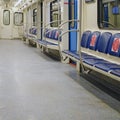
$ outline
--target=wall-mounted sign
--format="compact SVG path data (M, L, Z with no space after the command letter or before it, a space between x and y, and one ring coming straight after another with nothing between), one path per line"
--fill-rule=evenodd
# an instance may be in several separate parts
M85 0L86 3L89 3L95 1L93 0Z

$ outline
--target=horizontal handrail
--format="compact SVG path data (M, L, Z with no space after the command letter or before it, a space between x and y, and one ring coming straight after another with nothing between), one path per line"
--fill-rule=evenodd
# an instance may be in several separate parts
M65 24L71 22L79 22L81 20L73 19L72 20L68 20L60 24L58 28L59 28Z
M44 26L46 27L53 23L55 23L63 20L57 20L50 22Z
M62 56L60 44L60 38L67 33L72 32L79 32L79 29L72 29L74 30L70 30L66 31L60 35L59 34L58 41L59 53L61 58L64 58Z

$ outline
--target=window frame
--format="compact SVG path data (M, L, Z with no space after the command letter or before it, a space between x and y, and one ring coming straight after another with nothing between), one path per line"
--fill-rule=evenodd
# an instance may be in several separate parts
M105 5L105 4L103 4L103 1L102 0L97 0L97 24L99 29L105 29L105 30L120 30L120 27L119 28L113 24L109 22L109 16L108 16L108 22L106 21L104 22L104 14L103 13L104 8L103 5ZM118 2L116 0L114 1L111 0L111 1L108 1L108 2L115 2L114 4L118 4L119 7L120 3L118 4ZM114 17L116 17L117 16L117 14L116 15L112 13L113 15L115 15ZM104 3L107 3L107 2L104 2ZM111 26L110 28L109 26ZM115 7L115 5L114 6ZM112 10L111 11L112 12ZM119 14L120 15L120 13ZM107 4L106 4L107 5ZM113 8L113 7L112 7ZM115 21L114 21L115 22ZM105 24L106 24L106 25ZM105 26L104 26L105 25ZM105 26L106 26L106 27Z
M33 11L33 26L37 26L37 8L34 8Z
M10 10L3 10L3 24L6 25L10 25ZM9 15L8 16L9 20L8 18L8 23L5 23L5 18L4 20L5 16L4 15L5 11L8 11Z
M58 5L60 5L60 3L59 4L57 0L54 0L54 1L50 2L50 22L56 21L56 22L50 24L50 27L58 27L61 24L61 21L60 20L61 20L61 11L59 16L59 13L57 13L57 12L59 12L58 8L60 9L60 11L62 10L60 9L60 6L59 7L57 7L57 9L53 9L55 3L58 3ZM57 18L54 20L54 18ZM60 18L60 20L57 19ZM60 0L59 2L61 2ZM54 17L53 17L54 14ZM56 12L56 13L55 12ZM58 20L58 21L57 20Z
M23 24L24 19L23 12L14 12L14 25L18 26L22 26ZM20 24L16 24L15 19L15 14L17 13L22 14L22 23Z

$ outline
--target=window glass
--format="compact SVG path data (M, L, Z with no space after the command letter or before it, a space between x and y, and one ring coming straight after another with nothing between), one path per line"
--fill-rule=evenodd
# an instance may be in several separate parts
M61 9L60 4L60 2L59 4L57 0L56 0L50 3L50 22L57 21L53 23L51 23L51 27L58 27L58 26L61 22L60 23L61 17L61 12L60 7ZM60 10L60 11L59 12L59 10ZM59 20L59 21L58 22L58 20Z
M3 13L3 24L5 25L9 25L10 23L10 11L8 10L4 10Z
M33 9L33 26L36 26L37 24L37 9L35 9L37 8Z
M99 28L108 29L120 29L120 0L98 0L98 24Z
M14 15L14 24L18 26L19 26L23 25L23 13L19 12L15 12Z
M70 20L73 20L75 16L74 11L75 13L74 9L75 11L74 5L75 7L74 0L70 0L70 4L69 2L70 6L70 9L69 7L70 13ZM69 24L71 25L69 26L74 27L74 21Z

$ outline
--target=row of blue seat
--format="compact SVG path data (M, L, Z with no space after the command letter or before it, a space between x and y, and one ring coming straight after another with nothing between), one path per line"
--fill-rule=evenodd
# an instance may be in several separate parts
M29 29L29 34L37 35L37 28L33 27Z
M52 29L54 30L48 29L46 29L44 35L44 37L55 40L58 40L59 34L62 32L57 29Z
M55 29L51 30L53 29L49 29L45 28L47 29L44 31L44 37L48 38L52 40L58 40L59 34L61 34L61 31L57 30L59 29ZM28 37L31 37L32 39L33 35L37 35L37 29L33 27L29 29L29 32ZM60 38L60 40L61 40L61 39ZM44 41L44 40L43 39L43 41Z
M51 49L58 50L59 50L58 44L57 40L58 42L58 38L61 33L61 31L57 29L50 29L46 28L44 32L44 38L42 39L38 39L38 43L43 46L46 47L46 46ZM61 37L60 40L61 42Z
M37 39L37 28L33 27L32 26L29 30L29 32L26 36L26 37L30 42L32 40L33 41Z
M84 64L85 65L90 66L91 70L93 68L97 70L101 70L102 72L109 73L118 77L120 77L120 65L117 60L117 62L112 61L102 58L103 57L98 54L101 53L107 56L109 55L110 56L116 57L118 60L120 57L120 33L119 33L112 35L111 33L107 32L102 33L102 34L98 31L90 32L92 31L85 31L82 36L81 43L81 47L87 50L98 51L96 52L98 56L90 54L88 51L88 53L82 52L82 60ZM72 57L76 59L76 60L80 60L80 55L75 51L64 50L63 53L67 54L70 57Z

